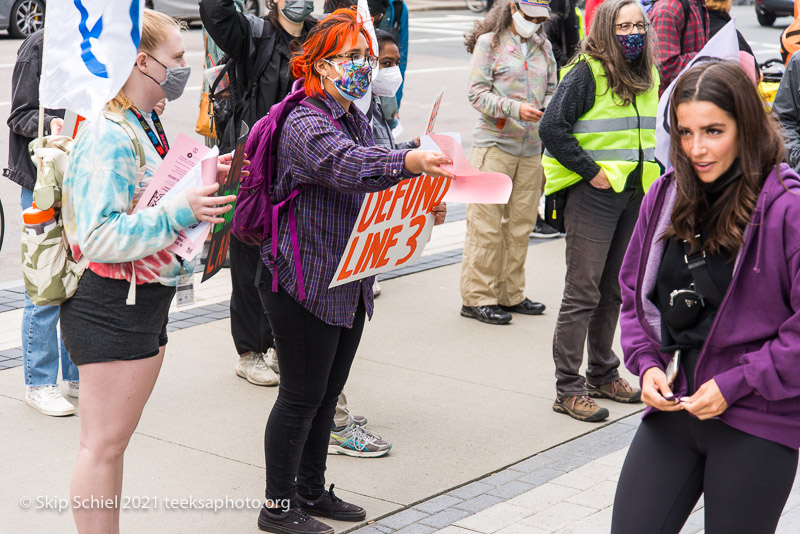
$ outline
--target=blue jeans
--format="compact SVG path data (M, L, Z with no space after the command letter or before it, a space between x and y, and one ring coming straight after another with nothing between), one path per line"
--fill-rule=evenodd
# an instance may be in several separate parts
M32 304L26 292L21 331L25 382L27 386L56 385L58 374L60 355L62 371L62 379L66 381L79 381L79 370L71 361L68 352L63 343L59 338L57 329L59 318L60 306L39 306ZM21 201L21 206L23 210L31 207L33 199L32 191L22 188Z

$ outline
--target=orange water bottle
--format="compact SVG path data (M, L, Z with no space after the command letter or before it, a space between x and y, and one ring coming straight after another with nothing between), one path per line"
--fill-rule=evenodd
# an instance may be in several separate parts
M24 230L30 235L39 235L49 231L56 226L55 213L52 207L46 210L39 210L34 202L31 208L24 209L23 214Z

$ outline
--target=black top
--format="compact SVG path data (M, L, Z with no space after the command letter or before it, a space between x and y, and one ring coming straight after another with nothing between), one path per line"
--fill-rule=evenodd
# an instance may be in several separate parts
M585 181L590 181L602 170L589 155L581 148L577 139L572 133L576 122L595 105L596 86L591 68L586 61L580 60L562 79L546 109L540 123L539 135L547 151L565 167L581 176ZM628 177L627 188L639 187L641 183L642 153L640 146L640 164Z
M234 112L250 127L267 113L272 106L284 98L290 89L293 81L289 74L288 63L291 37L278 25L274 25L269 19L241 13L236 9L233 0L203 0L198 4L202 22L209 36L234 63L231 85L237 97L237 108ZM301 36L297 38L302 42L317 22L310 16L303 24ZM246 94L254 80L252 94Z
M573 0L551 0L549 5L551 13L549 18L545 25L546 34L552 46L554 55L559 69L567 64L577 50L580 43L579 22Z
M564 77L558 86L540 122L539 131L540 138L551 155L567 168L578 174L585 180L590 181L601 169L594 161L580 146L572 131L577 120L594 106L596 87L591 68L586 61L579 61Z
M41 71L43 36L44 30L39 30L30 35L19 47L11 79L11 107L7 122L10 129L9 140L9 167L3 170L3 175L29 190L33 190L36 180L36 170L28 151L28 144L38 136L39 102L39 84ZM49 126L53 118L64 118L64 110L45 109L44 134L50 135Z
M732 20L730 14L725 11L708 9L709 21L709 38L711 38L729 22ZM754 55L753 51L742 34L737 29L737 37L740 51L744 51Z
M704 299L704 306L695 325L681 330L671 327L666 319L669 311L670 294L673 290L690 288L694 280L685 260L685 249L683 241L676 237L671 237L667 241L659 268L653 300L661 313L662 352L671 353L679 349L683 351L695 351L694 354L684 354L682 363L689 379L689 393L694 392L693 377L697 353L702 347L709 333L718 310L708 299ZM721 294L725 294L731 282L733 274L736 252L723 251L717 254L706 254L706 269L712 281ZM704 187L708 205L712 206L721 196L724 191L741 177L742 173L737 159L729 170L712 183ZM701 221L700 228L701 242L708 238L707 222Z

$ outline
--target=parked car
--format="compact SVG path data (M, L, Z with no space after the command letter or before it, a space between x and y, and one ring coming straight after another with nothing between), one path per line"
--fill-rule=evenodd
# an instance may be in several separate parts
M189 21L199 21L199 0L146 0L145 5L149 8L165 13L173 17ZM245 11L249 13L253 13L260 16L266 14L265 0L244 0Z
M756 0L755 5L755 10L759 24L763 26L772 26L777 17L786 16L793 16L794 12L794 0Z
M7 30L12 37L23 38L44 27L45 0L0 0L0 30ZM198 0L145 0L146 7L160 11L173 17L190 21L200 21L199 15ZM265 0L244 0L245 11L261 16L266 14Z
M0 0L0 30L7 30L12 37L19 38L23 38L44 27L44 18L45 4L44 0Z

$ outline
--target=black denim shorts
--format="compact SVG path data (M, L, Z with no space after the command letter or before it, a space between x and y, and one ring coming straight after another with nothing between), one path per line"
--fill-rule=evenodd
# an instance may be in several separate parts
M155 283L138 285L136 289L136 304L131 306L126 304L130 283L125 280L119 280L102 277L87 269L81 278L76 294L61 305L60 319L62 336L71 359L75 365L123 360L135 360L156 356L160 348L167 344L167 327L169 306L175 294L175 288Z

